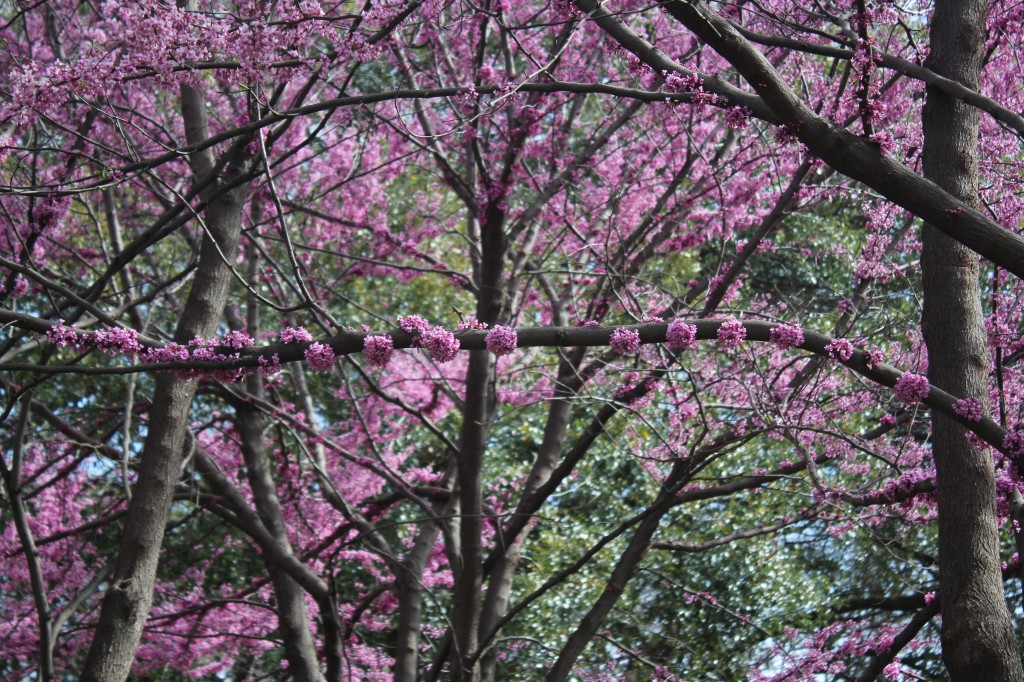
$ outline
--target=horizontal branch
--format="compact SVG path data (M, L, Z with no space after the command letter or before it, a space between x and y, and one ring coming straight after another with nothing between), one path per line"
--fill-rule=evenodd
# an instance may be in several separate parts
M280 343L237 350L215 345L212 351L229 354L238 353L239 358L222 361L183 361L144 363L121 367L91 367L79 365L41 365L25 363L0 363L0 371L23 371L44 374L117 375L163 371L211 372L221 370L258 368L269 362L286 363L305 360L305 350L312 345L308 343ZM615 327L549 327L521 328L516 330L518 348L539 347L610 347L612 336L617 330L635 330L642 344L665 343L668 323L659 322ZM881 386L892 389L906 372L884 363L877 362L864 351L850 347L848 359L838 359L832 345L835 340L832 336L803 330L803 342L795 347L830 359ZM920 402L954 420L992 446L1016 460L1019 455L1003 446L1007 431L987 416L978 421L973 421L959 414L953 407L958 398L930 384L927 397ZM344 332L320 341L338 356L362 353L366 337L385 334L391 337L394 349L417 348L416 338L401 329L385 332ZM741 322L747 342L772 342L771 331L781 325L773 322L750 320ZM717 340L720 327L735 320L700 319L684 321L696 328L696 341ZM487 350L487 330L464 330L453 333L462 350ZM34 317L27 322L31 331L39 331L38 321ZM7 317L13 325L20 326L21 318Z

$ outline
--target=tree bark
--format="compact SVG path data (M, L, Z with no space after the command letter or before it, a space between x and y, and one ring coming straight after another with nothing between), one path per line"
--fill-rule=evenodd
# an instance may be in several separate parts
M966 439L966 430L947 416L933 412L933 454L937 469L940 583L943 657L952 681L1024 680L1024 674L1004 594L999 558L994 467L988 449L976 449ZM922 235L923 310L922 322L929 360L929 380L936 386L960 397L977 397L987 402L989 358L981 302L978 258L971 250L927 224ZM930 86L924 109L924 176L968 204L978 206L977 138L978 134L978 110ZM930 28L931 52L927 62L935 72L977 90L984 48L987 7L986 0L938 0Z
M291 677L298 682L318 682L323 679L307 614L304 591L284 570L268 557L264 557L264 563L270 576L277 605L278 621ZM268 456L262 441L263 418L253 406L239 404L236 408L238 430L255 507L262 523L286 553L292 553ZM259 375L254 375L249 381L250 389L261 392Z
M182 380L169 372L157 375L145 443L113 573L102 603L100 617L80 680L88 682L113 682L127 679L151 604L161 545L175 485L179 477L191 403L197 386L196 380ZM210 337L220 320L230 287L231 273L221 257L232 263L238 246L243 200L248 188L244 185L212 197L204 216L207 230L202 242L198 269L174 337L176 342L185 343L197 336ZM202 94L188 87L182 87L182 106L189 143L201 140L207 136L206 114ZM213 167L212 153L208 151L195 154L190 160L197 182L202 182Z
M457 496L453 494L443 503L436 505L437 520L423 524L411 548L395 572L396 577L398 605L398 617L395 646L394 682L415 682L417 678L420 652L424 586L423 581L424 570L445 519L450 517L458 511ZM453 460L449 465L442 487L450 490L456 473L456 466Z

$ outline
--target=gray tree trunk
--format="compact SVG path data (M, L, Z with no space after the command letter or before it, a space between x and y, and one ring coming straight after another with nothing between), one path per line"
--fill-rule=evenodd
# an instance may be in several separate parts
M270 576L277 605L279 627L284 644L285 654L289 664L289 673L296 682L319 682L323 679L309 622L305 601L305 593L296 581L282 568L269 557L264 557L264 563ZM263 418L252 405L237 405L236 409L238 430L255 507L260 518L267 530L288 554L292 552L272 472L270 460L262 441ZM250 390L258 394L261 378L255 374L249 381Z
M100 617L81 676L84 682L118 682L127 679L151 604L161 545L175 486L179 477L191 403L197 386L197 380L181 380L169 372L157 375L145 442L113 572L102 603ZM234 261L240 235L242 208L247 186L243 186L211 196L204 217L208 233L203 237L198 268L175 334L176 342L186 343L196 336L211 337L221 318L232 278L221 254L229 263ZM187 87L182 87L182 106L188 141L192 143L207 138L206 114L202 94ZM195 154L190 160L198 183L213 169L212 155L209 151ZM217 192L216 187L210 186L209 192Z
M933 412L933 453L937 468L940 582L943 656L952 681L1020 681L1024 676L1004 593L1000 565L993 461L988 450L978 450L967 442L965 430L949 418ZM978 255L929 225L924 226L922 261L924 303L922 324L929 357L929 381L956 396L987 398L989 360L981 304ZM968 204L978 204L977 140L979 112L970 106L929 87L924 112L924 172L927 177ZM938 73L977 90L985 40L986 0L937 0L930 31L932 48L927 64Z

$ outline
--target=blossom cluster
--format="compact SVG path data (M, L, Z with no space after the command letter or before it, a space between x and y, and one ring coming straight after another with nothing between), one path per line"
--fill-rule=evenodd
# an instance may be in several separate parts
M419 336L419 342L426 351L429 357L438 363L447 363L454 359L460 347L460 342L452 333L441 327L434 327Z
M119 327L99 330L94 332L85 332L72 326L65 326L62 319L45 333L45 338L50 342L59 347L69 347L81 352L85 352L94 349L111 356L124 355L135 356L143 349L138 340L138 333L133 329Z
M748 124L753 113L749 108L742 106L735 106L727 109L725 113L725 120L727 127L736 130L744 129Z
M893 390L897 397L904 402L910 403L914 403L922 401L927 398L930 391L930 385L927 378L923 376L909 372L905 372L897 381Z
M307 330L300 326L301 327L288 327L281 331L280 336L280 341L283 343L302 343L312 341L313 337Z
M186 346L171 342L162 347L150 348L141 353L140 359L143 363L196 362L216 362L232 360L239 358L239 352L224 353L219 350L225 348L237 350L253 345L253 339L243 332L235 332L223 338L204 339L197 336ZM204 368L185 368L174 371L177 377L187 380L209 377L228 383L237 381L249 374L250 370L243 368L208 369Z
M385 368L391 360L394 350L394 346L392 338L387 335L379 335L377 336L367 336L364 340L364 355L368 364L372 367Z
M783 348L794 348L804 344L804 338L803 331L798 327L783 324L780 325L770 330L770 341L776 344Z
M738 320L728 320L721 325L717 331L716 335L719 341L727 348L734 348L739 347L746 338L747 333L742 323Z
M485 338L485 343L488 350L496 356L502 356L510 354L516 349L518 341L517 332L513 328L501 325L496 325L493 329L489 331Z
M1004 437L1003 442L1003 449L1009 454L1017 457L1024 456L1024 432L1017 430L1008 432Z
M421 346L432 360L441 363L446 363L453 360L461 346L460 342L451 332L440 326L431 327L429 321L418 315L398 317L399 327L413 337L413 345Z
M846 339L833 339L826 347L829 357L834 360L844 361L849 361L852 357L855 350L851 342Z
M310 345L304 352L304 356L307 364L313 371L320 372L327 372L332 370L334 366L336 357L332 348L328 345L317 342Z
M666 342L669 349L675 351L683 350L691 348L696 345L697 329L695 325L685 323L683 320L676 319L668 325L666 332Z
M979 398L964 398L956 401L953 406L953 411L957 414L972 422L979 422L983 419L985 411L982 402Z
M429 330L430 326L429 321L422 317L417 315L398 317L399 326L402 330L414 337L421 336Z
M610 345L613 351L621 355L633 354L639 351L641 343L639 331L622 328L617 328L612 333L610 339Z

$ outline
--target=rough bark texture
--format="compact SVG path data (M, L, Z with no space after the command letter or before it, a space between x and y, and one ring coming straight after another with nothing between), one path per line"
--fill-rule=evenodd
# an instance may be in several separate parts
M461 517L460 536L461 564L455 574L454 600L452 617L455 647L456 668L453 672L453 679L468 682L479 678L479 666L472 659L476 652L480 613L482 512L482 464L495 403L492 377L494 369L488 351L471 351L466 377L465 407L459 442L458 471L457 475ZM478 295L477 318L490 325L497 321L501 304L500 286L504 253L503 216L495 214L483 223L481 288Z
M285 570L267 556L264 561L270 575L277 604L278 621L291 676L297 682L318 682L323 679L320 669L314 640L309 625L304 592L297 582L290 577ZM292 555L292 548L288 538L269 458L262 442L263 418L251 405L239 405L236 410L242 452L246 462L247 474L257 512L263 524L285 552ZM257 388L261 378L257 375L250 378L250 389Z
M993 461L987 450L978 450L967 443L965 430L947 416L933 414L933 452L937 468L940 586L942 609L942 643L944 660L953 681L1024 680L1024 675L1004 595L1000 566ZM989 363L981 304L978 255L929 225L923 229L923 329L929 357L929 379L933 384L957 396L987 397ZM930 87L924 110L924 174L951 194L975 206L978 201L977 147L978 110ZM985 0L938 0L931 26L931 52L928 62L933 71L976 89L985 42L984 29L987 7Z
M422 623L424 585L422 581L425 567L445 519L456 513L458 503L455 495L451 495L444 503L435 506L437 521L422 527L411 549L396 572L397 593L399 606L395 648L394 682L415 682L417 678L420 652L420 638ZM443 487L450 490L456 471L455 465L452 461L446 473Z
M88 682L113 682L127 679L150 607L162 540L175 485L179 477L191 403L196 389L196 380L184 381L169 373L157 375L145 443L113 573L103 601L99 620L81 678ZM213 196L204 217L208 232L202 242L199 265L175 335L175 342L186 343L196 336L210 337L221 317L231 282L231 273L221 259L221 253L230 263L234 259L240 234L242 201L247 190L241 187ZM182 103L188 140L206 137L206 122L201 93L183 87ZM207 152L192 159L193 170L199 182L213 165L211 155Z

